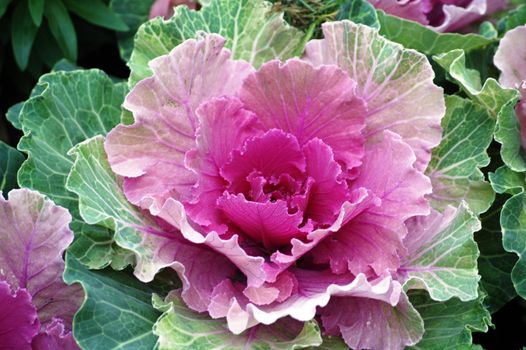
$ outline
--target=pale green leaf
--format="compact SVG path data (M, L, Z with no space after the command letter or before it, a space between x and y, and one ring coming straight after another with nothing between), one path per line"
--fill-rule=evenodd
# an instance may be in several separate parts
M454 50L446 53L434 56L433 58L448 74L452 82L458 84L462 89L472 100L485 108L492 118L496 120L503 106L518 97L518 92L513 89L508 89L502 88L496 80L492 78L486 80L482 86L480 74L475 70L470 69L466 67L465 51L461 50Z
M410 301L420 314L424 321L425 332L421 341L415 346L408 349L433 350L442 350L446 349L465 350L472 349L472 331L487 332L488 328L491 324L489 312L484 308L482 295L477 299L467 302L462 302L458 299L454 298L444 302L439 302L433 301L424 291L410 292Z
M526 196L524 192L525 187L524 174L515 174L510 169L500 168L493 174L490 177L493 186L498 192L515 193L504 205L501 212L500 222L502 229L502 237L504 249L509 252L515 253L519 258L511 273L511 277L516 290L519 295L526 299Z
M481 278L481 284L484 291L488 294L484 301L485 305L490 312L494 313L517 295L511 279L511 271L517 260L517 256L504 250L502 243L502 236L500 224L500 213L505 200L504 196L498 196L490 210L481 217L482 229L474 235L480 251L480 255L478 261L478 267Z
M153 300L154 306L164 312L157 322L154 327L154 333L159 336L159 350L210 350L217 349L242 350L246 349L261 350L291 350L320 345L322 341L319 328L315 321L306 322L303 326L297 321L289 319L281 319L269 326L262 325L256 326L239 335L235 335L230 332L224 319L213 319L206 313L198 313L188 308L181 299L178 290L170 293L164 301L156 295Z
M423 284L429 293L433 300L444 301L456 296L463 301L474 300L478 295L477 291L479 278L477 267L478 249L472 234L481 228L478 218L477 218L463 202L457 209L450 207L445 210L443 214L433 214L427 218L416 219L408 224L408 229L413 235L408 235L404 243L407 247L408 251L407 257L402 261L402 265L399 271L406 281L406 288L412 288L415 283L419 285Z
M378 19L381 27L379 33L388 39L402 44L404 47L414 49L428 55L433 55L446 52L457 49L461 49L468 51L487 46L495 41L476 34L441 33L437 32L418 23L393 16L388 15L378 9Z
M20 152L1 141L0 142L0 192L8 193L12 189L18 187L17 184L16 175L18 170L25 158L23 156Z
M218 33L226 39L226 47L231 50L233 59L243 59L258 67L263 63L272 59L287 59L293 55L303 36L300 31L288 25L283 19L283 13L275 13L271 11L272 4L262 0L213 0L199 11L190 10L184 6L180 6L175 9L175 14L169 20L165 21L160 18L153 19L140 27L135 38L134 49L128 64L131 70L130 81L130 87L152 74L147 64L151 59L165 54L185 40L194 37L199 30L210 33Z
M122 179L113 173L108 162L103 145L104 138L100 135L77 144L70 153L76 159L66 182L66 188L79 196L79 209L82 217L88 224L98 224L115 230L114 241L120 247L135 253L137 264L135 272L138 278L144 281L151 281L155 275L160 269L173 263L173 260L165 261L161 259L155 259L158 249L166 239L154 234L156 225L148 220L138 209L129 203L122 191Z
M432 206L438 210L442 210L448 205L456 205L463 200L467 202L471 210L477 214L484 212L490 207L495 195L489 183L485 181L484 176L480 169L488 165L490 160L486 152L492 140L496 121L489 115L485 109L465 99L455 96L446 96L446 114L442 121L443 137L439 146L433 149L431 161L426 171L433 184L433 192L430 196Z
M498 116L497 126L495 134L495 140L501 143L501 158L508 167L517 172L522 172L526 171L526 162L520 134L520 127L515 112L515 106L518 98L513 98L502 108Z
M69 284L78 282L83 286L85 293L85 301L75 316L73 322L73 333L76 340L83 349L126 350L153 350L157 341L157 336L153 334L152 329L160 313L151 306L151 295L160 291L138 281L128 273L115 271L109 268L103 270L93 271L89 270L68 253L66 257L66 266L63 279Z
M65 188L66 178L73 163L67 155L68 151L79 142L98 134L105 134L120 122L121 106L127 88L125 83L114 84L102 71L96 70L89 71L55 72L42 76L33 91L30 99L26 101L18 112L14 110L12 114L25 132L18 146L20 150L28 154L28 158L19 170L18 179L20 186L30 188L44 193L58 204L69 209L74 218L72 228L76 234L76 238L70 250L84 263L93 268L100 268L110 263L109 258L112 254L112 234L107 229L86 225L79 217L77 196Z

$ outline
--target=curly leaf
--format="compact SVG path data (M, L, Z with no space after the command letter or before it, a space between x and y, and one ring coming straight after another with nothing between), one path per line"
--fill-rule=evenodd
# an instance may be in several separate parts
M526 196L524 192L526 185L524 179L524 174L517 174L505 167L501 167L494 173L489 175L492 185L497 192L502 193L509 193L514 195L503 205L501 213L500 222L502 228L503 240L503 245L505 250L517 254L519 258L511 273L511 277L516 290L519 295L526 299Z
M455 33L440 33L415 22L392 16L386 14L379 9L377 12L380 25L380 34L389 39L403 45L404 47L414 49L428 55L433 55L446 52L457 49L461 49L469 51L487 46L495 41L476 34L469 34L463 35Z
M129 63L131 73L129 82L132 87L139 81L151 75L148 63L151 59L165 54L188 38L194 38L197 32L218 33L226 39L226 47L231 49L233 59L243 59L258 67L263 63L271 59L278 58L283 60L293 56L302 38L302 33L285 22L282 13L272 13L271 4L262 0L242 0L238 1L224 0L213 0L199 11L190 10L184 6L177 7L173 16L169 20L165 21L160 18L153 19L140 27L135 38L134 48Z
M462 302L458 299L454 298L445 302L437 302L430 299L426 292L422 291L410 293L410 301L420 314L424 321L425 331L423 338L417 345L409 348L410 349L432 350L449 349L460 349L464 350L472 349L472 336L472 331L487 332L489 324L491 325L489 312L484 308L482 295L477 299L467 302Z
M75 316L73 322L73 329L74 337L83 349L128 350L153 350L158 338L153 334L152 329L160 313L151 306L151 294L158 291L138 281L127 273L115 271L109 268L97 271L90 271L70 255L66 255L66 268L64 274L64 280L69 284L79 282L84 289L86 296L83 304Z
M153 301L155 307L164 312L157 322L154 327L154 333L159 336L159 350L223 349L240 350L246 349L287 350L300 349L321 344L320 330L315 321L303 323L290 319L282 319L269 326L263 325L256 326L239 335L235 335L231 333L224 319L211 319L207 314L200 314L189 309L182 300L178 291L174 291L169 294L164 302L159 296L154 296Z
M114 84L102 71L96 70L87 71L55 72L42 76L33 91L30 99L25 102L19 112L14 107L10 110L12 118L18 122L24 133L17 148L28 154L28 158L19 170L18 179L20 186L37 190L53 199L56 203L69 209L74 217L72 228L76 234L76 239L70 250L84 263L93 268L99 268L109 264L113 253L111 233L105 228L86 225L79 217L77 196L65 188L66 178L73 163L66 153L76 144L95 135L104 134L120 122L121 106L127 88L125 83Z
M495 196L490 184L484 180L484 175L480 169L488 165L490 160L486 152L492 140L495 126L495 120L489 116L485 109L470 101L456 96L447 96L446 101L446 114L442 121L443 137L439 146L433 149L431 161L426 171L433 183L433 192L430 196L432 206L438 210L442 210L448 205L455 205L463 200L467 202L471 210L477 214L484 212L491 206Z

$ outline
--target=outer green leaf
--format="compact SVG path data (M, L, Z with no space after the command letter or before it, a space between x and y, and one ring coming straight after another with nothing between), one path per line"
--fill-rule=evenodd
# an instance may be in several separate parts
M24 103L20 102L10 107L7 112L6 115L7 120L17 129L22 130L22 126L19 119L19 115L21 110Z
M72 228L76 234L76 239L70 250L79 257L83 263L95 268L102 267L110 263L112 235L107 229L88 226L80 220L77 196L65 189L65 181L73 162L66 154L73 146L87 138L99 134L104 134L120 122L121 104L127 90L126 83L115 84L102 72L98 70L89 71L55 72L42 76L32 93L32 97L25 103L19 113L18 118L25 134L18 146L20 150L28 154L28 158L22 166L18 174L18 181L21 186L37 190L47 195L58 204L69 209L74 218Z
M273 58L287 59L295 53L297 46L301 44L302 33L284 22L282 13L273 13L271 9L272 5L264 0L213 0L199 11L190 10L184 6L177 7L173 16L168 21L164 21L160 18L153 19L140 27L135 39L135 46L129 64L131 70L130 81L131 87L140 80L150 76L151 72L147 65L151 59L166 54L173 48L186 39L195 37L198 31L221 34L226 40L226 47L232 49L232 58L237 59L244 59L258 67L263 63Z
M75 30L67 9L61 0L46 0L45 5L45 10L44 12L48 22L52 35L56 40L65 57L70 60L75 62L77 58L77 39Z
M111 0L110 7L114 12L128 26L129 31L117 33L119 49L121 57L124 61L129 61L134 45L134 38L137 31L141 24L142 24L148 20L149 12L154 0Z
M76 340L82 348L89 349L150 350L154 348L158 338L152 333L152 328L160 313L152 307L150 302L152 293L159 292L140 282L125 272L119 272L108 269L97 271L91 271L87 269L68 253L66 257L66 264L64 279L68 284L79 282L83 286L86 296L83 304L75 316L73 323L73 333Z
M119 31L126 31L129 29L125 22L109 8L103 1L99 0L82 1L74 0L63 0L68 9L87 21L102 27Z
M480 35L472 34L463 35L455 33L439 33L418 23L393 16L388 15L378 9L378 18L381 28L379 33L388 39L400 43L405 47L414 49L428 55L433 55L450 51L456 49L461 49L468 51L486 46L494 42L494 40L486 38Z
M417 286L423 284L433 300L444 301L456 296L463 301L476 299L478 295L477 289L479 278L477 268L478 248L473 238L473 233L481 229L480 222L463 202L458 209L450 207L445 210L443 216L430 217L431 222L418 220L408 223L408 229L412 232L422 232L422 237L409 237L404 242L409 251L406 259L402 262L402 266L399 270L407 281L410 288L417 279ZM432 240L429 235L435 231L439 231L432 235ZM422 244L420 240L427 241Z
M13 13L11 28L11 41L15 59L21 70L25 70L27 66L33 43L38 28L27 14L28 12L27 1L21 1L15 9Z
M490 210L481 217L482 225L482 230L475 234L475 238L480 251L480 255L478 261L478 266L481 277L481 284L484 290L488 294L484 302L485 305L491 313L495 312L517 295L511 279L511 271L517 260L517 256L504 250L502 244L502 236L499 218L502 206L505 201L504 196L499 196Z
M0 18L2 17L7 9L7 8L12 1L13 0L0 0Z
M490 177L492 184L496 191L511 193L516 193L504 205L501 212L500 223L502 228L503 240L503 246L506 251L516 253L519 258L511 273L511 277L516 290L519 295L526 299L526 196L524 193L525 186L524 179L524 175L519 176L515 174L510 170L505 168L500 168L493 174Z
M501 143L501 157L505 164L513 170L518 172L522 172L526 171L526 163L525 156L521 141L520 132L520 127L515 112L515 106L518 98L513 98L502 108L498 116L497 126L495 134L495 140Z
M489 324L491 325L489 312L483 307L483 295L475 300L467 302L462 302L458 299L454 298L445 302L437 302L430 299L426 292L422 291L410 293L410 301L416 308L424 320L425 328L425 332L422 341L409 349L434 350L453 349L457 350L472 349L472 337L471 333L474 331L487 332Z
M300 349L320 345L322 341L319 328L315 321L306 322L301 330L294 327L298 322L290 319L282 319L270 326L257 326L239 335L235 335L230 332L224 319L212 319L206 314L199 314L189 309L182 300L177 290L168 295L165 301L154 295L153 302L155 307L164 312L157 322L154 327L154 333L159 336L159 350L207 350L218 349L241 350L245 349L264 350L275 350Z
M454 50L449 52L432 57L450 76L451 81L458 84L473 101L483 106L494 119L496 119L503 106L518 97L518 92L513 89L503 89L496 80L492 78L486 80L482 86L481 80L478 72L466 67L465 54L463 50Z
M441 211L448 205L456 206L460 201L465 200L468 204L471 210L477 214L484 212L490 207L495 195L489 183L484 180L484 176L480 169L488 165L490 161L486 151L492 140L496 121L481 107L468 100L455 96L446 96L446 114L442 121L443 137L440 145L433 150L432 159L426 171L433 183L433 192L430 196L432 206L436 209Z
M153 234L145 234L145 232L150 233L156 225L148 220L138 209L129 203L122 191L122 180L113 173L109 165L103 145L104 138L100 135L76 145L70 153L76 157L65 187L79 196L79 207L82 218L89 224L100 224L115 230L114 240L119 246L135 253L137 260L136 274L139 279L145 281L151 281L160 269L173 263L173 259L165 263L160 259L155 259L160 242L163 238Z
M25 159L20 152L1 141L0 142L0 192L2 191L5 193L9 192L12 189L18 187L17 185L16 176L18 169L24 160Z
M356 23L364 24L374 28L380 28L380 24L378 20L378 16L376 11L374 7L368 1L364 0L347 0L341 5L337 15L338 20L348 19Z
M44 9L45 0L29 0L29 11L34 24L38 27L41 25Z

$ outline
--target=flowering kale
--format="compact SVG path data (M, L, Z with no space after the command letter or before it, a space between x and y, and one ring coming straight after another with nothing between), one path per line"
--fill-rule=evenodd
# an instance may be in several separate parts
M422 24L431 26L436 30L442 32L451 31L455 31L494 12L503 8L506 4L506 0L371 0L371 4L389 14L418 22Z
M308 42L304 57L283 62L272 60L255 69L245 61L231 59L223 38L214 34L201 34L149 63L154 75L138 83L126 98L123 106L134 114L135 123L117 126L107 137L105 147L112 170L123 177L123 189L128 201L144 210L141 230L151 237L139 246L157 246L149 259L135 244L138 277L148 281L161 266L173 266L183 281L182 299L192 310L209 313L212 318L226 318L230 330L236 335L259 324L270 325L283 318L307 321L319 316L327 334L342 334L349 347L378 349L399 348L418 343L424 331L422 319L409 302L401 287L426 288L437 301L457 296L466 301L477 297L476 247L470 235L479 225L464 206L439 213L431 209L426 198L432 191L431 182L423 172L431 158L430 150L440 142L444 100L441 89L432 84L433 73L424 56L388 42L371 29L345 21L323 25L325 39ZM459 256L447 256L450 249L458 249L469 258L458 266ZM461 221L469 225L463 231L451 230ZM72 177L69 188L77 188L82 180ZM387 331L382 337L374 336L379 328Z
M68 225L72 218L68 211L43 198L40 194L23 189L10 191L8 201L0 196L0 267L0 344L10 349L65 349L69 350L78 349L71 333L71 322L74 315L83 299L83 293L80 286L66 286L62 280L64 265L62 254L74 237Z

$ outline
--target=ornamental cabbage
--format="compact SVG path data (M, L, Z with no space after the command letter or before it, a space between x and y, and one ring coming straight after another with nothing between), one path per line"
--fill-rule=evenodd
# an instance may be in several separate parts
M174 253L174 266L183 281L182 298L190 308L217 318L227 317L228 327L235 335L259 324L269 325L284 317L304 321L319 317L327 334L342 334L348 345L355 348L391 349L416 344L423 335L423 322L401 288L410 279L429 272L418 260L430 249L424 247L452 221L457 213L452 207L442 214L432 211L425 196L432 192L431 182L423 172L441 138L440 122L445 110L442 89L434 85L432 69L424 56L384 40L372 29L346 21L323 25L325 39L308 42L304 58L266 62L257 70L243 60L232 60L221 36L204 33L177 46L169 54L149 62L154 75L138 83L125 99L124 107L132 112L136 122L131 125L120 125L108 134L105 147L112 170L123 178L123 189L128 200L152 216L158 226L147 233L183 242L186 248ZM380 338L374 333L383 328L387 333Z
M448 32L455 31L496 11L503 9L506 4L506 0L370 0L371 4L377 8L383 10L389 14L428 25L441 32Z
M37 192L22 189L11 191L7 201L0 195L0 267L0 330L0 343L3 348L24 350L29 349L37 350L41 349L72 350L79 349L71 332L72 319L83 299L83 292L81 287L77 285L67 286L62 279L64 264L62 254L73 239L73 234L68 226L72 218L67 210L57 206Z

